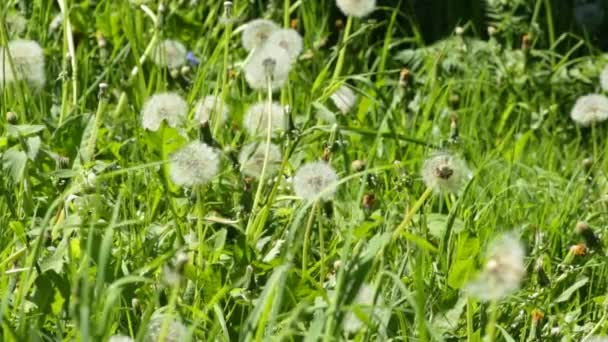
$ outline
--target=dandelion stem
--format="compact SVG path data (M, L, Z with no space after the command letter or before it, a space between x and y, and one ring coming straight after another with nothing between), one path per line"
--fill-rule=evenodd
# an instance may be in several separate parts
M495 342L496 326L497 322L498 306L496 300L492 300L488 308L489 318L488 323L486 327L486 334L484 338L484 342Z
M340 49L338 57L332 78L331 83L334 83L340 75L343 67L346 51L347 44L352 26L353 16L348 16L345 29L344 30L341 44L340 45Z
M66 43L71 64L71 73L73 97L73 105L77 107L78 101L78 68L76 59L75 48L72 29L70 20L69 16L69 12L66 8L65 0L58 0L58 4L62 13L64 20L64 38Z
M415 215L425 202L432 193L432 189L428 187L421 196L414 204L406 214L402 221L396 229L393 234L393 238L396 239L407 226Z
M306 273L308 258L308 251L311 232L314 219L316 211L318 204L318 199L313 204L311 210L307 223L305 230L305 234L303 243L302 258L302 274Z

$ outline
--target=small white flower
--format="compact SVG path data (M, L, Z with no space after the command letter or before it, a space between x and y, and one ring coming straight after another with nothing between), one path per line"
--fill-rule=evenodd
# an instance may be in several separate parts
M130 337L122 335L115 335L110 337L108 341L109 342L133 342L134 340Z
M6 17L6 25L8 30L8 34L9 38L19 37L26 31L27 27L27 21L22 15L18 14L11 14Z
M291 67L291 60L286 50L276 45L264 44L261 48L256 50L251 57L243 67L245 78L251 88L259 90L266 90L268 86L267 83L267 78L270 78L270 85L272 90L276 90L280 88L284 85L288 78Z
M202 125L208 123L213 113L215 115L215 119L220 121L218 122L222 124L227 120L229 112L228 107L221 99L213 95L209 95L198 101L195 107L195 112L194 117L197 123Z
M442 152L432 156L424 162L422 169L422 178L427 187L431 188L437 193L442 193L446 192L457 193L461 191L463 187L471 177L471 173L464 161L450 154Z
M375 293L373 287L367 284L363 284L354 300L351 304L352 309L346 315L342 323L343 329L348 333L355 333L360 330L365 326L364 322L360 320L356 313L365 315L370 321L374 321L382 324L386 324L390 316L390 311L385 308L383 301L380 297L374 304Z
M469 294L483 301L498 300L514 293L520 288L525 272L524 257L525 259L525 249L519 238L512 233L507 233L496 238L491 242L488 251L489 257L481 274L472 282L467 285L465 289Z
M374 11L376 6L376 0L337 0L336 3L337 5L344 14L348 16L359 17L364 17Z
M170 92L156 94L147 99L142 110L142 125L146 130L157 131L160 127L163 120L171 127L178 127L184 122L187 115L188 109L187 103L179 94Z
M287 117L282 107L279 103L273 102L269 107L267 102L262 101L251 106L246 113L243 120L243 125L250 135L255 136L266 136L269 116L271 121L270 124L272 133L286 130L288 122Z
M182 186L191 187L208 183L219 172L219 156L217 152L207 145L199 141L193 141L171 155L169 167L171 178L175 184Z
M269 20L261 19L255 19L245 24L242 35L242 42L243 46L247 51L251 51L255 48L260 46L266 42L273 32L279 29L279 26L275 23Z
M330 98L339 110L344 114L348 113L354 106L357 100L357 97L353 91L349 87L345 85L341 85L330 97Z
M608 63L603 69L600 75L600 83L602 90L607 91L608 91Z
M160 67L174 69L179 67L186 63L187 50L183 44L178 41L174 40L167 39L159 42L155 47L150 57L153 62Z
M244 147L241 152L238 159L241 166L241 170L244 175L256 178L258 178L261 174L265 158L266 144L259 142L252 142ZM269 147L269 152L267 160L266 173L267 176L272 176L277 173L282 162L281 152L278 146L271 143Z
M31 86L36 89L42 88L46 80L45 73L45 62L43 50L35 40L14 40L9 42L7 47L0 48L0 87L5 84L17 81L24 80Z
M162 342L180 342L186 340L188 337L188 330L185 325L175 318L166 314L157 311L153 314L148 323L144 340L146 342L156 342L161 341L161 337L164 338Z
M292 62L296 61L303 49L303 41L301 35L296 31L292 29L281 29L273 32L271 36L267 40L266 44L282 47L286 51L290 58Z
M321 192L325 192L320 198L324 200L331 200L335 195L338 179L338 177L335 171L329 164L319 161L321 162L313 162L303 165L296 173L293 179L293 187L296 195L304 200L309 201L316 199Z
M575 103L571 111L571 119L582 126L588 126L594 123L605 121L608 117L608 97L598 94L590 94L579 97Z

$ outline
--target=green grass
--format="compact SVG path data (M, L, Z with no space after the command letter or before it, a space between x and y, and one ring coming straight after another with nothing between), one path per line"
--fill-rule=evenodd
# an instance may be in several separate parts
M587 336L606 333L608 270L603 254L593 249L583 256L568 255L571 246L583 241L574 228L578 221L587 221L600 239L606 238L608 176L606 127L578 128L568 116L576 97L600 90L598 76L605 62L587 39L554 30L551 1L531 0L512 12L494 13L490 21L501 29L490 41L481 41L470 25L463 37L452 35L430 46L422 46L420 27L411 14L392 7L380 7L371 20L354 19L346 43L335 25L335 3L329 0L255 2L235 0L232 24L220 24L224 9L221 1L199 1L197 7L187 8L188 1L173 1L160 16L154 3L148 6L158 21L127 1L64 1L70 20L51 33L48 26L60 9L54 1L4 1L0 9L0 42L10 40L3 18L20 11L30 20L24 36L39 41L45 51L48 84L38 93L20 82L3 88L0 102L0 336L6 341L104 340L118 333L142 340L151 314L160 307L176 313L192 332L195 340L212 341L332 341L350 338L360 341L481 341L492 321L490 305L465 296L462 289L483 266L488 241L502 232L515 231L526 245L528 271L521 290L498 303L495 311L497 341L580 341ZM240 123L247 106L267 96L247 87L239 66L245 57L237 27L260 14L286 27L296 19L308 56L297 63L286 86L273 98L290 107L296 130L275 139L286 157L281 175L264 183L255 202L258 183L247 184L229 157L250 141ZM210 184L189 191L171 184L163 173L165 157L187 142L170 128L156 134L142 130L139 113L147 96L163 90L179 91L191 104L208 93L224 97L232 110L227 125L212 128L213 137L222 148L222 171ZM440 147L463 156L475 174L462 195L426 195L419 171L425 158ZM341 178L336 198L328 203L306 203L292 196L290 178L301 164L327 156ZM145 58L154 39L180 39L202 62L188 73L174 77ZM328 97L342 83L349 83L360 97L356 108L332 125L317 119L319 108L338 111ZM376 307L390 311L390 318L380 325L351 303L364 282L378 289ZM189 256L177 286L163 284L163 272L181 252ZM347 337L341 323L351 308L368 326ZM521 32L533 32L531 50L520 50ZM450 139L452 113L458 116L458 140ZM536 266L541 259L550 284L542 284ZM365 169L356 172L350 167L354 160L366 160ZM199 130L190 124L186 132L190 140L199 138ZM408 67L410 77L400 84L400 69ZM108 46L99 47L97 36L104 36ZM7 112L16 113L16 121L8 123ZM593 158L591 167L584 166L584 158ZM75 59L68 58L73 43ZM100 93L101 82L109 88Z

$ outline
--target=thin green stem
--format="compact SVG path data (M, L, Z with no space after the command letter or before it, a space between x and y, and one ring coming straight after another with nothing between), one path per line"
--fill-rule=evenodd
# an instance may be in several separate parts
M415 214L416 214L432 193L432 189L428 187L421 196L414 204L406 214L402 221L399 225L395 230L393 234L393 238L396 239L407 226L413 218Z
M302 274L306 274L308 259L308 252L310 241L310 237L314 220L315 215L318 205L318 201L315 201L312 206L305 230L303 245L302 256Z
M484 338L484 342L494 342L496 337L496 327L498 316L498 306L496 300L490 302L490 304L487 310L489 318L486 328L486 333Z
M333 84L340 76L343 68L346 52L347 45L352 27L353 21L353 17L349 16L347 19L346 26L343 33L342 40L340 45L340 49L338 57L332 78L330 84Z

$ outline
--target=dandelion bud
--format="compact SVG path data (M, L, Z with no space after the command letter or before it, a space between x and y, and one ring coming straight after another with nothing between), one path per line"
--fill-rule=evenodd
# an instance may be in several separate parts
M208 183L219 171L219 156L217 152L206 144L198 141L193 141L171 155L169 164L170 176L173 182L180 186L192 187Z
M178 41L169 39L158 42L152 51L150 58L156 65L162 68L176 69L186 63L188 51L184 45ZM173 69L172 71L172 77L173 75Z
M521 45L522 50L529 50L531 47L531 43L532 39L530 34L525 34L522 38L522 47Z
M232 16L232 11L233 5L232 1L224 1L224 18L226 19L230 19Z
M534 324L538 324L544 317L545 316L543 312L537 309L534 309L532 312L532 320Z
M296 18L295 18L290 21L290 28L294 30L297 30L299 26L299 20Z
M143 128L152 131L157 131L160 127L161 123L164 121L171 127L178 127L184 122L187 115L188 110L186 101L177 93L159 93L150 97L145 103L142 110L142 124Z
M456 26L455 30L455 34L461 36L464 34L465 30L464 28L460 26Z
M288 122L282 106L278 103L274 102L269 106L267 102L260 102L251 106L246 113L243 120L243 125L250 135L255 136L264 136L267 134L268 126L268 120L270 120L270 127L271 133L275 133L286 130Z
M183 274L185 266L188 262L189 258L187 254L183 252L181 252L176 256L175 267L176 271L181 274Z
M337 0L336 3L338 7L346 16L350 16L362 18L368 15L375 10L376 6L376 0Z
M446 192L455 193L459 193L471 177L471 173L464 161L448 153L442 152L434 155L425 161L421 172L423 180L427 187L431 188L437 193L442 193Z
M260 177L266 156L266 144L264 143L253 142L245 146L239 155L238 159L241 166L241 172L245 175L254 178L258 178ZM274 144L270 144L266 164L265 174L268 176L274 176L278 171L282 162L282 157L281 152L278 146Z
M576 101L571 111L570 115L573 120L581 126L589 126L595 123L605 121L608 117L608 97L600 94L590 94L579 97Z
M357 97L353 91L349 87L345 85L341 85L330 97L330 98L339 110L344 114L348 113L355 105L357 100Z
M403 68L400 70L399 85L402 87L404 87L407 83L409 80L411 76L411 73L409 69L407 68Z
M336 29L340 31L343 30L344 26L344 23L342 19L338 19L335 21L335 25Z
M183 65L180 70L180 74L183 76L185 76L189 74L191 70L190 66L188 65Z
M450 117L450 122L451 120L450 127L450 140L454 142L454 141L458 140L459 136L458 123L458 115L457 113L453 113Z
M16 113L12 112L13 111L8 111L6 114L6 119L8 123L15 123L17 121L17 117Z
M492 26L488 26L487 29L488 36L493 37L495 34L496 36L497 31L496 27Z
M245 24L242 35L242 44L244 48L248 51L250 51L257 47L262 46L268 39L274 31L279 30L279 26L275 23L271 21L263 19L255 19Z
M323 193L320 199L327 201L332 199L336 191L336 184L338 180L338 177L334 169L328 164L324 162L312 162L302 166L296 173L293 180L294 191L296 195L304 200L309 201L316 199L319 194Z
M106 48L107 44L107 42L102 32L101 31L97 31L95 35L96 37L97 43L99 48L102 49Z
M351 164L351 170L354 172L359 172L363 170L366 166L366 161L364 160L354 160Z
M132 309L136 311L139 310L140 306L140 302L138 298L133 298L131 302Z
M372 193L368 193L363 196L362 203L363 208L367 210L370 210L375 206L376 202L376 198L374 194Z
M14 40L9 42L6 47L0 47L0 88L6 84L17 81L26 81L33 89L39 89L43 87L46 81L45 70L45 61L42 47L36 41L28 40Z
M583 159L582 164L583 168L587 171L589 171L593 165L593 161L594 162L592 157L588 157L588 158Z
M537 280L540 286L542 287L546 287L550 285L550 280L544 268L544 264L542 259L538 259L538 260L535 267L535 271L537 275Z
M582 236L585 241L586 245L590 248L601 252L603 247L601 241L590 227L586 222L581 221L576 224L576 232Z
M587 253L587 247L584 243L581 243L571 246L570 251L571 254L575 256L585 256Z

